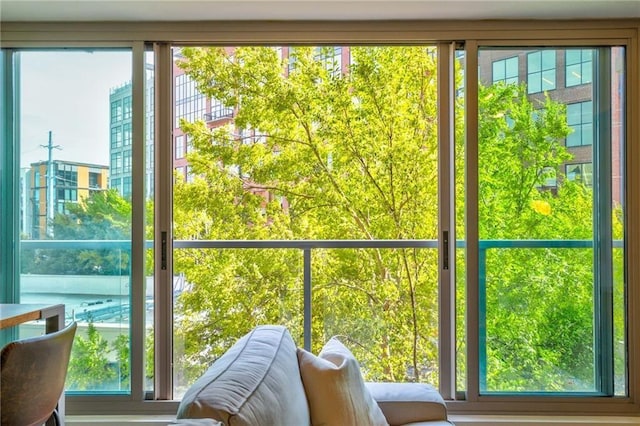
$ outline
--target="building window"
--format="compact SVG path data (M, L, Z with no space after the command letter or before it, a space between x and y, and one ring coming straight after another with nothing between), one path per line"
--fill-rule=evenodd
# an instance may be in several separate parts
M126 120L131 118L132 116L132 96L128 96L123 99L123 119Z
M120 148L122 145L123 140L123 136L122 127L118 125L111 128L111 148L114 149Z
M179 127L181 118L191 122L205 118L206 106L206 97L199 92L195 81L185 74L182 74L175 77L175 116L176 120L175 127Z
M580 182L586 186L591 187L593 183L593 167L592 163L578 163L576 164L569 164L565 165L566 177L568 181Z
M117 190L118 192L122 193L121 184L121 178L115 178L111 180L111 183L110 187Z
M211 112L207 116L208 121L216 120L222 118L232 117L233 113L233 108L224 106L224 105L220 100L216 99L211 99Z
M131 173L132 154L132 150L127 150L123 152L123 173Z
M93 172L89 172L89 188L93 189L100 188L101 173Z
M175 158L178 159L184 158L185 147L184 144L184 135L177 135L175 139Z
M111 173L114 174L118 174L122 173L122 152L111 153Z
M189 137L189 135L185 135L186 147L186 153L188 154L192 152L193 152L194 148L192 138Z
M592 71L593 49L567 49L565 55L565 68L566 87L568 87L591 83L592 79Z
M58 188L57 191L57 200L60 201L70 201L74 202L77 201L77 189L73 188Z
M112 176L119 173L119 171L115 169L116 160L117 154L115 153L111 153L110 164L110 173Z
M122 195L125 197L130 197L132 192L131 177L128 176L123 178L122 183L123 181L122 188Z
M529 94L552 90L556 88L556 50L543 50L527 54L527 81Z
M180 167L176 167L175 170L175 174L177 180L178 178L180 182L184 182L186 179L186 167L184 166Z
M120 100L116 100L111 102L111 123L114 124L119 122L122 121L123 115L122 101Z
M56 185L69 186L78 186L78 179L77 166L68 164L56 164L56 170L55 174L56 178Z
M122 128L123 132L123 142L124 146L126 146L131 145L132 139L131 127L131 123L125 123Z
M567 105L567 123L572 130L572 132L566 137L566 146L570 147L592 145L593 143L593 101L586 101Z
M342 47L337 47L326 46L322 47L316 47L314 50L314 60L322 63L324 67L329 73L331 76L336 77L342 75Z
M516 56L514 57L508 58L495 61L492 64L492 80L493 84L499 83L512 84L518 84L518 57Z

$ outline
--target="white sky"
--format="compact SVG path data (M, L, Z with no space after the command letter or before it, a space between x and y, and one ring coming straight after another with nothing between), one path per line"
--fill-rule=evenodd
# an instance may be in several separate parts
M20 54L20 97L21 167L27 167L34 162L47 160L48 150L40 146L48 144L48 132L52 131L53 145L60 145L61 150L53 149L53 159L109 165L110 108L109 99L110 90L131 80L131 53L127 51L56 51L27 51Z

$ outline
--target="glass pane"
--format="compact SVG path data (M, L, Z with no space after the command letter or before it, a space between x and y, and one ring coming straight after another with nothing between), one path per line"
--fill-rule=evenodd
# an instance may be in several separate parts
M582 71L582 82L583 84L590 83L592 80L593 73L592 68L592 63L590 58L589 61L584 63L583 62Z
M544 91L551 90L555 89L556 84L555 83L555 69L548 71L544 71L542 74L542 90Z
M518 57L514 57L506 60L506 76L509 78L516 78L516 82L517 81L518 71Z
M502 80L505 78L505 68L504 61L497 61L493 63L493 81L497 81Z
M534 53L530 53L527 55L528 65L528 73L530 74L535 73L540 71L542 66L541 61L541 52L532 52Z
M611 78L611 121L612 155L610 167L612 175L611 184L611 193L613 203L611 220L613 244L612 243L613 285L613 331L614 391L615 395L623 396L628 395L629 389L628 384L627 357L628 347L626 321L626 300L624 247L626 237L624 232L626 216L625 207L625 190L624 169L625 159L624 154L626 141L624 137L626 124L624 119L626 111L624 99L621 94L625 93L626 87L624 70L625 66L625 49L614 46L611 50L612 73ZM587 51L590 58L592 51Z
M456 337L456 395L466 392L467 373L466 296L466 264L465 249L463 243L465 239L465 229L466 189L464 163L465 155L465 139L464 134L465 110L464 105L465 99L464 82L464 74L466 70L465 59L465 51L456 51L455 71L456 81L455 80L456 96L454 113L455 127L455 153L456 157L455 166L455 174L456 236L455 280L456 290ZM515 78L517 84L517 68L518 58L514 57L507 61L515 64Z
M207 249L183 248L174 251L174 273L184 279L184 287L176 292L174 363L178 367L175 394L179 396L204 368L241 335L262 321L289 324L298 346L310 335L312 350L317 352L331 334L339 333L361 360L368 379L417 380L437 384L438 367L437 244L437 121L436 48L421 46L252 47L174 48L176 86L189 81L190 100L174 105L178 120L174 135L184 135L190 149L184 159L174 159L176 171L188 166L191 179L174 179L174 237L184 246L199 240L214 240L223 248ZM401 240L397 248L343 247L349 241ZM179 115L202 97L205 101L204 115ZM302 308L306 279L310 280L312 307L309 313ZM230 248L230 240L251 240L259 246L240 250ZM292 250L274 247L273 239L298 243ZM301 329L305 315L311 314L311 334L304 336ZM422 240L425 247L403 247L403 240ZM304 249L319 240L328 241L324 246Z
M567 66L566 71L566 86L573 86L581 84L582 78L581 72L582 72L581 66L579 64Z
M540 73L537 73L533 74L529 74L528 81L528 93L536 93L542 91L542 85Z
M122 151L122 127L131 122L131 116L123 113L124 100L130 97L131 55L129 51L101 51L92 52L80 51L26 51L20 53L20 161L23 179L23 202L20 250L20 301L24 303L63 303L66 307L66 321L76 320L79 326L72 352L67 381L67 389L82 392L103 391L128 393L130 384L129 357L130 266L131 211L130 194L113 185L116 176L120 179L127 175L120 171ZM31 326L25 326L20 329L21 338L35 332Z
M611 75L611 86L591 91L586 101L584 86L559 88L544 98L523 96L523 87L479 86L479 149L480 319L480 393L585 392L605 395L626 393L624 362L624 280L622 216L623 113L623 50L603 48L595 51L613 59L599 75ZM556 186L546 187L545 181L549 169L556 170ZM479 56L481 71L483 61L498 50L482 49ZM593 126L597 123L601 130L599 139L594 139ZM543 51L543 61L548 61L553 51ZM612 186L612 190L599 189L598 182ZM612 221L600 220L603 214L611 214ZM555 78L543 71L541 80ZM543 68L555 69L556 65L545 62ZM610 163L605 163L608 152L614 153ZM596 320L611 326L596 327ZM614 315L610 315L610 302L614 307ZM608 367L615 364L615 373ZM613 301L607 299L614 291Z
M147 208L146 213L147 245L145 263L146 278L145 299L145 370L144 374L145 380L144 389L151 392L154 388L154 357L155 353L154 342L154 314L155 310L154 297L154 247L150 242L154 233L154 215L152 214L154 198L154 177L155 109L155 79L155 63L153 51L145 51L145 72L144 103L145 117L144 121L145 147L145 196Z
M556 54L555 50L546 50L542 52L542 70L555 70L556 66Z
M565 60L567 65L578 64L581 62L581 54L582 50L576 49L567 49L565 55Z

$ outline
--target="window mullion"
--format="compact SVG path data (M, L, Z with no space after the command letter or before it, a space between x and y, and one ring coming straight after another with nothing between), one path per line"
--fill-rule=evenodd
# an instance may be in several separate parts
M156 246L154 253L154 294L155 299L154 306L155 365L154 380L155 399L163 400L172 399L173 388L172 381L173 297L172 262L171 243L173 239L172 232L172 178L173 174L172 151L173 102L172 95L172 62L171 46L167 44L156 44L154 48L156 57L155 82L155 195L155 210L154 239Z
M439 213L439 250L440 254L439 283L439 313L440 317L439 338L439 359L440 365L439 390L445 399L455 399L455 373L456 369L455 334L455 293L455 263L456 243L455 220L455 177L454 108L455 94L454 61L455 45L448 43L439 43L437 56L438 62L437 76L438 88L438 150L439 154L438 165L439 191L438 195Z
M598 48L593 73L594 120L595 144L593 151L594 195L594 295L595 307L594 311L595 353L596 360L595 367L596 381L600 391L606 395L614 395L613 346L613 298L612 221L611 166L612 162L611 123L611 56L609 48Z
M19 221L18 213L20 204L18 199L20 178L19 173L19 150L17 149L19 137L19 112L17 99L19 98L19 54L11 49L1 49L0 54L0 117L0 191L0 255L0 280L4 285L0 286L0 303L12 303L19 302L19 270L17 253L19 253ZM17 330L13 327L0 330L0 344L17 339Z
M145 101L145 57L144 46L142 42L137 42L133 45L132 54L132 105L133 109L132 122L132 200L131 283L131 316L130 321L131 379L131 391L132 399L139 400L144 399L144 354L146 333L145 322L145 285L146 281L145 274L146 243L145 194Z
M479 394L480 362L480 334L484 332L479 321L480 310L485 308L479 304L479 239L478 216L478 85L478 44L476 40L466 40L465 45L465 145L465 163L466 222L465 226L466 246L466 278L467 298L466 302L467 316L467 355L466 376L467 382L466 397L467 401L477 401Z
M11 283L18 284L17 259L18 247L14 246L19 241L18 234L19 229L16 206L20 205L17 201L19 178L17 171L19 167L17 146L19 127L18 122L19 118L16 99L19 95L18 72L19 53L11 49L1 49L0 54L0 81L2 85L0 89L0 128L2 132L0 136L0 211L2 211L0 218L0 282L4 283L0 291L0 302L5 303L18 302L19 285L10 285ZM5 329L4 334L11 332Z

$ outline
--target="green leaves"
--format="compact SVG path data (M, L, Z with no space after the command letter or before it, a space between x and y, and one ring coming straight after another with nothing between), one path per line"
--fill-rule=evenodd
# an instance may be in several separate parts
M437 71L435 49L418 46L352 47L342 73L337 73L333 48L287 47L288 63L271 47L186 48L180 66L198 83L199 91L236 110L233 123L211 130L203 122L181 124L196 148L187 158L196 177L192 183L177 182L174 189L175 235L181 239L356 239L438 239ZM380 380L427 380L437 384L438 348L438 260L436 250L371 249L361 250L313 250L313 342L320 346L330 335L341 334L354 343L354 350L369 378ZM582 185L564 181L561 166L571 158L563 143L568 131L564 106L546 97L541 102L528 100L525 86L496 85L479 89L479 230L481 239L588 238L591 234L591 195ZM489 363L492 367L488 383L499 388L518 388L528 376L549 389L561 386L563 368L575 377L587 377L589 350L583 337L590 328L588 286L571 287L573 278L584 284L592 277L583 253L500 250L487 258L487 319ZM183 366L193 378L240 335L261 322L288 324L297 342L302 342L302 252L294 250L176 250L173 262L192 287L178 298L179 333L184 342ZM457 154L457 183L464 180L463 117L456 115ZM460 227L464 222L464 190L456 192ZM568 292L576 293L579 303L559 303ZM555 176L560 185L553 191L545 189L545 183ZM564 335L570 340L563 349L558 346ZM550 256L557 256L554 266L546 265ZM568 319L575 318L578 324L571 329ZM550 318L564 327L555 330ZM513 317L519 307L524 314Z

